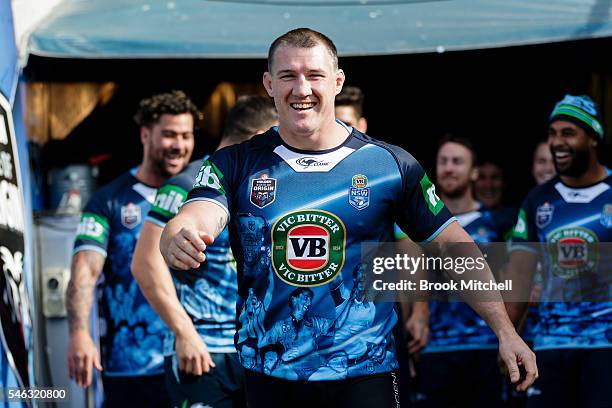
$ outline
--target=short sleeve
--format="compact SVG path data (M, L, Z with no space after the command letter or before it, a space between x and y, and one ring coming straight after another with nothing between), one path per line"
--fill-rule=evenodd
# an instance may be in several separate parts
M394 151L402 176L402 190L399 197L397 223L403 231L407 231L411 239L416 242L431 241L455 219L450 213L436 193L434 184L430 180L423 169L413 156L402 149L396 147Z
M530 197L529 195L524 201L520 207L515 225L512 232L512 241L511 250L527 250L531 252L535 251L532 245L528 244L538 241L533 215L531 210Z
M236 163L233 146L216 152L208 159L204 160L199 170L196 175L193 187L189 193L186 202L201 201L209 201L219 205L225 210L229 218L231 210L231 201L228 194L232 192L232 185L231 181L235 169Z
M104 194L105 190L100 190L94 194L86 206L80 219L74 246L73 254L83 250L92 250L98 252L106 258L109 239L110 229L109 221L111 218L110 199L106 199Z

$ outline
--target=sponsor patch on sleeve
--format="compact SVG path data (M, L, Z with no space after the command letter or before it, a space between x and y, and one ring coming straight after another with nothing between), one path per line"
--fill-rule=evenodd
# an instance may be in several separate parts
M225 195L225 191L221 183L222 178L223 180L223 174L214 163L208 160L205 160L202 165L196 177L195 183L193 188L200 188L204 187L209 188L216 190L221 194Z
M109 230L109 225L107 220L103 217L97 214L84 212L77 230L77 240L93 240L101 243L105 243Z
M433 215L437 215L444 207L444 203L437 195L435 189L435 185L431 182L425 173L420 181L421 190L422 188L423 197Z
M527 241L528 237L528 231L526 215L525 211L521 208L519 212L518 219L513 231L513 237L522 239Z
M154 204L151 209L151 212L155 213L165 218L170 219L176 215L187 196L188 192L183 188L173 185L165 185L158 190Z

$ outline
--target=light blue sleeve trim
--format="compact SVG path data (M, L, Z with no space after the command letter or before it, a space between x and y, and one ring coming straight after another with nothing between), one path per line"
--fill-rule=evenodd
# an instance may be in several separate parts
M216 204L223 209L226 213L228 218L228 223L231 217L229 211L226 206L223 205L223 204L216 200L208 198L200 197L196 197L194 198L189 199L182 204L182 206L186 205L188 203L198 201L205 201L210 202Z
M158 220L152 217L148 216L147 216L145 220L162 228L166 227L166 223Z
M538 254L538 251L535 249L526 245L516 244L512 244L510 248L510 252L512 252L518 250L523 250L534 254Z
M93 245L83 245L76 247L73 251L73 255L74 255L78 252L89 250L99 253L105 258L107 257L107 251L97 246Z
M428 238L424 241L426 242L430 242L434 239L446 228L453 222L458 220L453 216L448 220L440 227Z

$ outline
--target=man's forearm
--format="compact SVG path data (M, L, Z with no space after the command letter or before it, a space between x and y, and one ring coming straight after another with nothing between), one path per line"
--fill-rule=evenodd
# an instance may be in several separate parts
M89 327L89 317L93 300L94 290L97 278L101 270L103 263L103 259L101 255L97 253L89 251L80 251L73 258L71 272L71 277L67 287L66 296L65 300L68 318L69 329L71 333L77 330L83 330L88 331Z

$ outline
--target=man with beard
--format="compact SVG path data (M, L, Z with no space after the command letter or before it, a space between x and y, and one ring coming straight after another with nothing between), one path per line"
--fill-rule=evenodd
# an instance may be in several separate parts
M554 108L550 116L548 141L558 175L532 190L522 204L514 231L511 259L507 269L507 278L512 279L516 293L506 306L513 321L518 324L525 313L533 276L538 260L542 260L543 287L539 309L540 320L535 330L534 347L543 376L527 392L529 407L608 407L612 398L611 382L612 350L612 304L610 300L610 252L602 244L612 241L612 174L597 158L597 148L603 140L604 134L598 107L589 97L566 95Z
M489 407L498 406L501 402L501 380L497 363L497 340L494 333L487 325L467 304L460 302L457 296L448 295L448 300L431 302L430 319L430 340L423 353L418 369L418 381L417 392L420 406L432 407L457 405L462 406ZM471 142L467 139L448 134L440 140L436 163L437 181L441 198L461 225L476 243L481 244L503 241L503 231L511 227L512 220L505 222L473 198L472 184L478 176L476 165L476 156Z
M242 367L238 359L233 340L236 333L236 316L237 282L235 262L230 247L227 230L222 232L209 248L208 261L199 268L189 271L169 271L159 252L159 240L164 226L176 213L184 201L203 160L194 161L180 174L168 180L159 190L154 204L149 213L134 253L132 264L132 272L146 298L167 324L174 336L168 336L164 349L165 355L165 375L172 406L191 406L198 404L218 407L244 407L244 390L242 386ZM271 99L266 96L242 95L230 110L218 150L247 140L277 123L277 115ZM259 301L253 293L245 307L252 312L250 329L257 330L257 323L263 325L267 303ZM255 228L246 223L244 227L248 231Z
M157 189L170 177L179 173L189 162L194 146L194 126L200 118L197 108L183 92L173 91L142 100L134 119L140 127L140 138L143 145L143 158L141 164L97 191L85 207L77 233L72 262L71 277L67 290L66 302L70 331L70 340L68 350L68 368L70 376L82 387L91 385L93 369L102 370L105 395L105 406L168 406L169 402L164 384L162 343L167 329L139 291L130 271L130 262L145 216L153 203ZM89 318L96 280L103 271L105 289L101 298L100 313L103 322L101 360L89 332ZM159 344L145 350L130 350L135 344L137 326L146 329L145 337L156 336L158 340L149 339L148 344ZM137 355L147 364L140 365L122 355ZM113 293L123 307L119 309L112 307ZM132 322L134 316L138 316L139 322ZM118 356L113 350L122 350Z

